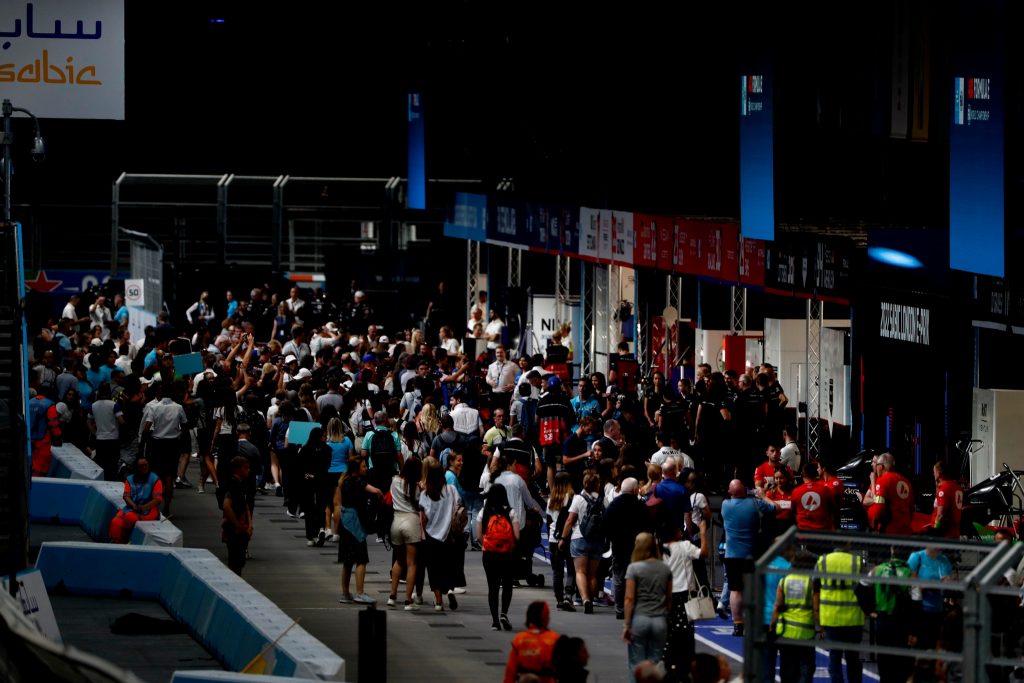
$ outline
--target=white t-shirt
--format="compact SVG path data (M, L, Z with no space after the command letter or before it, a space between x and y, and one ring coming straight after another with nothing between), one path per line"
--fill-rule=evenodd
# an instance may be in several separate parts
M662 559L671 568L673 580L672 593L679 593L697 588L692 561L700 558L700 548L693 545L690 541L685 540L666 544L668 551Z
M706 497L703 493L695 492L690 495L691 509L691 522L696 526L703 520L708 507L708 502Z
M581 522L586 513L588 508L588 504L596 500L596 494L583 493L575 495L569 509L570 514L576 512L576 519L573 526L572 535L570 540L574 540L584 538L580 528Z
M795 473L799 473L801 462L801 455L799 447L795 442L791 442L782 447L780 454L781 462Z
M78 319L78 317L75 306L69 302L64 308L62 314L62 318L71 320L73 321Z
M459 351L459 343L455 338L450 338L441 342L441 346L449 356L457 355Z
M96 433L95 435L97 440L115 440L119 439L120 433L117 418L123 416L120 405L111 400L98 400L93 402L91 407L93 420L96 426Z
M487 348L491 350L495 349L500 342L500 336L504 326L504 324L500 319L496 319L489 322L485 325L484 331L485 337L490 337L493 335L499 335L499 341L487 341Z
M481 423L478 411L466 404L459 403L450 413L453 420L454 431L465 435L478 436Z
M219 406L214 409L212 415L214 421L221 420L220 428L218 434L223 435L232 434L234 427L238 420L237 411L237 407L236 409L235 422L231 422L227 419L225 419L225 409L223 406Z
M444 542L450 529L455 502L460 500L456 489L451 485L446 485L437 501L432 500L429 495L421 494L419 501L419 507L426 515L426 534L436 540Z

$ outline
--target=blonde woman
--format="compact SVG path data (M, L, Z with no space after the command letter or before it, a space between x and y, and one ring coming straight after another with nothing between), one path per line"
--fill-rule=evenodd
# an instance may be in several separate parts
M416 418L416 423L421 439L427 443L431 443L440 429L439 415L432 399L428 398Z
M640 661L649 660L657 664L663 659L668 626L668 617L672 603L673 577L672 570L660 557L659 546L653 534L645 532L637 535L630 563L626 571L625 617L623 631L623 639L628 645L628 667L630 674L630 681L634 681L633 672Z

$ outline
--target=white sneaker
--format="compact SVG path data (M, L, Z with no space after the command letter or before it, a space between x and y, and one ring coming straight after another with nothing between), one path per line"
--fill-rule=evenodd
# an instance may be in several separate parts
M422 596L419 594L414 594L413 599L413 603L418 606L421 606L423 603Z
M313 547L316 545L316 541L314 540L308 540L305 544L309 547Z
M387 606L390 607L395 607L396 605L396 597L390 596L389 596L386 602Z
M376 600L372 597L364 593L362 594L358 594L354 596L354 602L360 604L375 604Z
M333 534L330 538L330 542L332 543L336 543L340 542L340 535L336 534Z
M409 602L404 605L404 611L417 611L420 609L420 605L414 602Z
M456 594L465 594L468 592L467 591L466 587L455 587L452 592Z
M434 606L434 611L437 612L444 612L444 608L442 604L438 603L437 602Z

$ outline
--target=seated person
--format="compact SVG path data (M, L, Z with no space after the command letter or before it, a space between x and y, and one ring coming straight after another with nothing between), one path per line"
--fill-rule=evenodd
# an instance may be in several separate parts
M126 505L111 521L109 529L110 542L127 544L135 525L139 520L154 521L160 519L160 510L163 500L163 489L161 480L156 474L151 472L147 457L143 454L137 458L134 473L125 480L123 497Z

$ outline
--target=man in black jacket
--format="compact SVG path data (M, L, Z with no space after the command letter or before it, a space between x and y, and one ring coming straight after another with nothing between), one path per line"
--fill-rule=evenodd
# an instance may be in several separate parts
M629 477L622 481L619 494L611 503L605 512L604 527L606 536L610 542L612 550L612 570L615 599L616 619L624 619L625 575L626 569L629 564L637 535L643 532L653 532L652 518L646 507L637 497L638 483L635 478Z
M539 439L547 469L547 483L549 492L553 487L555 474L562 458L562 445L571 434L575 419L575 413L571 405L569 397L563 392L560 379L554 375L546 380L547 391L542 394L538 402L536 415L540 430Z

